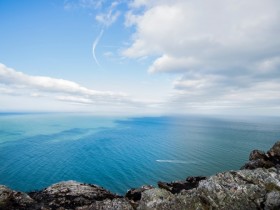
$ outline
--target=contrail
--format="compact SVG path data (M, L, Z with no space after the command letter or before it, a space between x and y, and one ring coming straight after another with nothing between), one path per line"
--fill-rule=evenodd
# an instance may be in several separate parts
M100 66L100 65L97 58L96 57L95 51L96 47L98 44L103 34L104 30L104 29L102 29L99 34L98 36L93 43L92 50L93 57L98 66Z

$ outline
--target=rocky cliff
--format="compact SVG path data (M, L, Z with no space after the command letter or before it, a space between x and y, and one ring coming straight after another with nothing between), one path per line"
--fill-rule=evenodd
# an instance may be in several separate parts
M278 169L280 162L280 140L267 152L256 150L252 151L249 157L249 161L240 170L221 173L208 177L189 177L185 180L168 183L162 182L158 182L158 189L151 186L146 186L136 189L132 189L127 192L125 196L117 195L96 185L79 183L74 181L60 182L40 191L26 193L14 191L0 184L0 209L6 209L10 210L17 209L40 209L44 210L55 209L74 209L79 210L94 209L131 210L135 209L144 210L157 209L164 210L177 209L175 210L188 209L228 209L236 209L240 210L257 209L280 209L280 175Z

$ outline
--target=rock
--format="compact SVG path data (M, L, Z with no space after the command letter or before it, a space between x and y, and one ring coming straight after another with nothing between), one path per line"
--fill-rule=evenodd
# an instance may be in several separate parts
M173 194L165 189L154 189L145 191L142 196L140 203L137 209L143 209L147 210L158 209L162 210L167 209L173 210L180 209L226 209L232 210L253 209L269 209L278 208L280 204L279 194L280 188L280 182L279 177L275 168L265 169L259 168L254 170L247 170L231 171L217 174L199 182L198 187L187 191L184 190L177 194Z
M197 177L189 177L184 181L175 181L170 183L164 182L159 181L158 184L159 188L161 188L169 191L174 194L174 193L178 193L182 191L183 190L189 190L197 187L199 182L200 181L206 179L206 177L199 176Z
M252 161L252 160L265 159L266 157L266 156L264 152L259 150L254 150L250 153L249 157L249 160Z
M254 160L247 162L243 167L242 165L241 169L249 169L264 168L270 168L275 166L275 164L273 162L264 160L262 159L256 159L258 160Z
M247 169L266 168L277 167L277 169L280 165L280 141L276 143L275 143L273 147L266 153L263 152L258 150L254 150L250 153L249 160L246 164L241 167L241 169Z
M164 189L174 194L177 193L178 193L182 190L186 188L187 188L187 186L186 181L175 181L170 183L164 182L159 181L158 183L158 187L162 189Z
M200 203L210 208L227 209L258 209L261 205L264 200L266 193L265 185L261 185L257 184L260 179L265 177L265 178L273 176L267 171L261 171L264 169L258 169L254 170L232 171L218 174L207 179L209 180L201 181L197 189L196 194L200 199Z
M127 191L126 195L124 196L130 200L135 201L139 201L141 198L142 191L143 192L146 190L151 189L154 187L150 185L145 185L140 188L133 188Z
M102 201L98 201L93 204L92 204L88 206L78 207L74 210L133 210L133 208L127 200L123 198L117 198L110 200L111 199L107 199Z
M265 210L276 210L280 209L280 192L278 191L273 191L269 193L268 193L265 200L264 207Z
M14 191L3 185L0 185L0 209L3 210L25 209L30 209L35 203L35 202L30 196L25 193L18 192Z
M142 193L142 197L137 208L137 209L142 210L158 209L163 210L168 210L173 208L174 207L175 207L174 203L173 203L169 201L174 200L175 196L170 192L163 189L155 188L153 189L147 190Z
M147 190L152 189L153 189L153 186L149 185L145 185L140 188L133 188L127 191L127 192L125 196L128 200L129 199L131 205L136 209L139 204L139 202L142 196L142 193Z
M102 201L106 199L110 199L111 200L117 198L121 198L121 196L114 194L109 191L102 188L96 185L86 184L81 183L73 181L69 181L65 182L61 182L53 185L41 191L28 193L35 200L42 206L46 208L50 208L54 209L60 207L69 209L73 209L79 207L89 206L97 201Z
M273 145L273 146L267 153L272 157L276 157L276 156L280 157L280 141L279 141L277 142Z
M269 157L270 161L274 163L278 168L280 164L280 141L278 142L276 142L273 146L267 153L267 154Z
M201 180L205 180L207 178L203 176L195 176L197 177L189 176L191 177L187 177L186 181L187 181L192 188L193 188L197 187L199 183Z

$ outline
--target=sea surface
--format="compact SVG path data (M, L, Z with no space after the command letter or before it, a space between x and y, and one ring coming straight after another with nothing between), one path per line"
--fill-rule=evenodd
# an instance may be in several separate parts
M118 117L103 117L86 114L53 114L1 113L0 118L0 183L21 191L28 191L40 189L63 180L76 180L82 182L97 184L117 193L124 194L129 188L138 187L147 184L156 185L157 181L168 181L184 179L188 176L210 175L227 170L238 169L248 160L249 153L254 149L268 150L280 137L280 118L274 117L247 117L173 116L124 118Z

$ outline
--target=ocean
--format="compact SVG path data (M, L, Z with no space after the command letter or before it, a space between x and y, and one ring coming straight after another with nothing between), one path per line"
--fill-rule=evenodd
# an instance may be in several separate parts
M41 189L59 181L72 180L100 185L116 193L123 194L130 188L137 187L147 184L156 186L157 181L168 181L184 179L188 176L209 176L223 171L239 169L248 159L249 153L254 149L268 150L280 137L280 117L249 117L177 116L137 117L101 117L88 114L28 113L1 113L0 118L0 183L8 186L13 189L21 191L29 191Z

